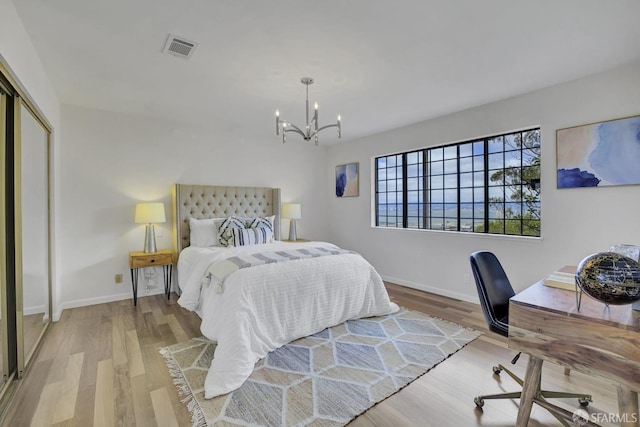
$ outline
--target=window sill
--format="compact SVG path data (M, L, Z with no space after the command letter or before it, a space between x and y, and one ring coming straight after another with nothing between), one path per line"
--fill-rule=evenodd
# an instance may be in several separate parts
M442 235L449 235L458 237L462 237L460 236L475 238L486 240L486 239L493 240L514 240L531 243L541 243L544 237L508 235L494 234L476 233L472 232L450 231L426 229L401 228L373 226L372 224L371 229L379 230L414 233L427 233L429 234L434 233Z

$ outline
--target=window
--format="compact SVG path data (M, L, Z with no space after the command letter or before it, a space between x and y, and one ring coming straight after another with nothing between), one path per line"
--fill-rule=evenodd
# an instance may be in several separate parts
M422 229L530 236L540 236L540 129L536 128L507 134L425 149L379 157L375 159L376 180L376 226L384 227Z

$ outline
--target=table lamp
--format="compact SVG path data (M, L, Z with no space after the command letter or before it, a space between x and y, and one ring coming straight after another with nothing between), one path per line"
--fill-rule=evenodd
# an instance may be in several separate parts
M135 211L135 223L146 223L144 251L146 253L154 253L157 251L156 246L154 223L162 223L166 222L165 212L163 203L137 203Z
M290 218L289 237L289 241L297 241L296 224L296 219L301 219L301 204L283 204L281 213L283 218Z

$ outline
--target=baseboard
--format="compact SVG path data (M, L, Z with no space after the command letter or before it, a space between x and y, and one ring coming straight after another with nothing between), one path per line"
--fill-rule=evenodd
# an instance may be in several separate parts
M63 311L67 309L82 307L93 305L118 301L129 299L129 300L133 301L133 296L130 290L130 292L106 296L65 302L60 305L58 311L54 313L52 320L55 322L60 319ZM138 300L142 297L160 294L164 294L164 288L152 289L151 293L141 292L138 293Z
M441 288L435 287L420 283L417 283L394 277L382 275L383 280L396 284L431 293L472 303L479 304L479 300L476 294L470 295L447 290Z
M38 306L26 307L23 310L23 315L27 316L30 315L42 313L45 313L45 307L43 304L42 306Z

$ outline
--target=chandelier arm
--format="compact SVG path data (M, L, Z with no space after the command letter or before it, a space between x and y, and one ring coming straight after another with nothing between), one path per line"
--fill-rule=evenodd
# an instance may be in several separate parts
M283 129L283 132L294 132L299 134L304 137L306 137L306 134L299 128L293 124L291 123L287 123L287 127Z
M336 127L340 126L337 124L330 124L321 127L315 131L316 134L323 130L327 128Z

